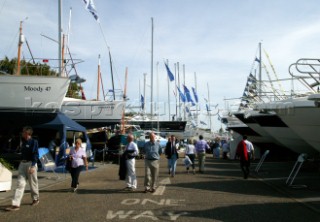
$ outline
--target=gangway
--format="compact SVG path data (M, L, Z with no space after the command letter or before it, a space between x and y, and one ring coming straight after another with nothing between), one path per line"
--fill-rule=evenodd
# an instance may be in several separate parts
M262 156L260 160L255 169L255 171L257 174L260 169L267 155L269 154L270 150L266 150Z
M290 174L287 179L286 184L287 185L294 188L301 187L305 187L305 185L292 185L297 175L301 168L301 167L307 158L307 154L303 153L299 155L297 160Z

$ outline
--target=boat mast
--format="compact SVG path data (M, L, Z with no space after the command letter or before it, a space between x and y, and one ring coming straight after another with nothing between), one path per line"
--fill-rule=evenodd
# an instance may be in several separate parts
M22 25L23 21L20 21L19 36L18 49L17 64L17 68L16 75L21 75L21 63L20 65L21 57L21 51L22 45L24 41L24 37L22 33Z
M151 17L151 120L153 117L153 33L154 29L153 24L153 17Z
M61 17L62 9L62 0L58 0L58 46L59 44L58 53L58 76L61 76L62 72L62 40L62 15Z
M100 81L101 77L100 70L100 55L99 53L98 60L98 66L97 81L97 95L96 100L99 101L100 91Z
M259 84L259 92L258 90L259 94L260 99L261 98L262 90L262 64L261 66L262 62L261 49L261 42L259 42L259 61L260 59L259 66L259 82L258 80Z
M121 127L120 132L121 134L125 134L125 114L126 100L126 96L127 84L128 68L129 67L126 67L125 76L125 83L123 97L123 101L124 103L122 112Z
M114 83L113 72L112 61L110 49L108 46L109 55L110 63L111 76L112 84L113 96L114 101L115 99L115 92Z
M211 127L212 129L211 123L212 125L211 120L211 115L210 104L210 100L209 85L207 81L208 98L208 109L209 121L210 133L211 131Z

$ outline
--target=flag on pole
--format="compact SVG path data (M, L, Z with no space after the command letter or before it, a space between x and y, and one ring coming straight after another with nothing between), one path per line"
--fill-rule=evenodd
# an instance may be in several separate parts
M141 100L140 98L141 105L141 109L144 109L144 102L145 104L143 95L141 95Z
M187 102L191 102L192 106L196 105L195 104L192 99L191 96L191 94L188 88L184 85L183 84L185 94L187 101Z
M167 71L168 77L170 80L171 81L175 80L174 79L174 76L170 70L167 64L165 62L165 66Z
M96 21L99 22L99 18L96 10L95 7L93 0L83 0L86 5L85 9L86 7L86 11L87 10L91 13Z
M193 93L196 103L198 103L198 96L195 88L193 86L192 89Z
M185 96L181 91L178 86L177 86L181 100L183 101L181 102L186 102L186 97Z

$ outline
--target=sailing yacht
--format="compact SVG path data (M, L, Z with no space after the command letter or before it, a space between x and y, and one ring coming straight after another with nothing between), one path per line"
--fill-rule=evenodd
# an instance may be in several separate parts
M54 118L56 113L61 109L62 102L66 94L70 81L67 77L55 76L36 76L20 75L20 58L21 48L24 38L22 31L22 21L20 24L20 31L18 57L18 69L17 73L13 75L9 74L0 74L0 113L1 129L15 128L31 124L35 125L50 121Z
M66 97L63 101L61 112L70 118L87 128L90 129L117 125L115 124L120 124L122 116L122 111L125 105L124 101L117 100L113 101L104 101L86 100L70 98Z

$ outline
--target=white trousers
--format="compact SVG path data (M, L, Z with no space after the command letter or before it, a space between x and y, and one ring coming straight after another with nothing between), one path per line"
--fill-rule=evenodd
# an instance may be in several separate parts
M130 187L136 189L137 187L137 181L135 171L135 158L131 159L126 160L127 170L127 174L126 179L127 187Z
M35 200L39 199L39 193L38 184L37 171L38 169L36 164L36 169L33 174L29 174L29 169L31 166L32 162L31 161L25 163L21 162L18 169L17 187L12 201L12 205L15 206L20 206L24 193L26 184L26 180L28 180L30 188L32 201L33 200Z

